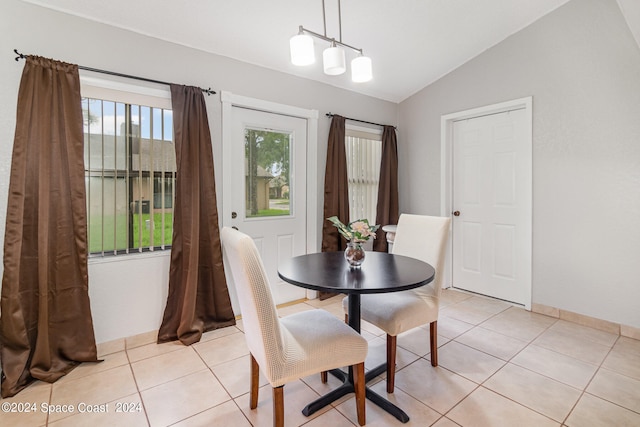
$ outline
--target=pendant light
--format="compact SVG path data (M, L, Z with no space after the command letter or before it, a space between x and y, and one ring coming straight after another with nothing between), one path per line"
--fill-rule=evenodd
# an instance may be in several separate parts
M335 76L343 74L346 70L346 55L343 47L354 51L358 54L351 62L351 67L352 81L358 83L372 81L372 63L371 58L364 56L362 49L354 47L342 42L341 15L341 5L340 0L338 0L339 39L331 38L327 37L326 30L326 19L325 4L323 0L323 9L324 35L306 29L302 26L299 26L299 33L290 39L290 44L291 60L294 65L305 66L315 63L315 57L313 37L329 42L330 46L323 51L323 67L325 74Z
M346 66L345 53L343 49L339 47L337 47L335 41L333 41L330 47L323 51L323 65L325 74L330 75L338 75L343 74L346 70Z
M300 27L299 33L290 39L290 46L291 60L294 65L301 66L312 65L315 61L314 43L312 37L303 33L302 27Z
M352 81L358 83L367 82L372 79L372 62L370 58L360 54L355 58L353 59L351 63Z

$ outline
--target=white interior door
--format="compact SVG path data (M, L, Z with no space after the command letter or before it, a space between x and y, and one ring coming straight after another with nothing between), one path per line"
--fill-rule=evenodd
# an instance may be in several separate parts
M526 305L531 285L531 233L532 167L530 138L526 134L528 124L525 108L509 111L456 121L452 124L453 186L452 206L454 212L452 233L453 273L452 282L454 287Z
M289 258L306 253L306 188L307 120L300 118L237 107L231 107L231 114L229 138L223 142L224 159L223 172L223 189L225 196L222 225L236 228L253 238L260 253L269 279L276 305L304 298L306 294L304 289L286 283L279 279L277 272L278 264ZM231 300L235 300L235 291L232 287L232 281L229 276Z

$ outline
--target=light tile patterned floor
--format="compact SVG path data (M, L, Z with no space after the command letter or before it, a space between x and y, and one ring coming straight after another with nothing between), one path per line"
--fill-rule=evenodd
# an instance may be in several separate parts
M410 414L412 426L640 426L640 341L619 336L527 311L503 302L445 289L443 293L439 323L439 367L433 368L429 361L428 328L417 328L398 337L396 392L387 397ZM248 409L249 358L241 321L237 326L206 333L201 342L189 347L176 343L146 345L103 356L104 363L83 364L53 385L37 382L12 399L4 399L2 403L36 404L36 410L29 413L0 412L0 426L127 426L272 426L271 389L262 375L258 409ZM356 426L354 396L347 396L309 418L301 414L304 405L339 384L331 375L328 384L322 384L317 375L285 385L286 426ZM364 322L363 334L369 342L368 369L385 360L384 332ZM325 309L342 319L341 296L325 301L314 300L279 309L282 316L303 310ZM367 426L390 426L402 424L372 404L367 403ZM42 405L75 405L75 414L61 412L46 414ZM384 375L368 385L386 396ZM78 412L81 403L88 409L108 409L108 412Z

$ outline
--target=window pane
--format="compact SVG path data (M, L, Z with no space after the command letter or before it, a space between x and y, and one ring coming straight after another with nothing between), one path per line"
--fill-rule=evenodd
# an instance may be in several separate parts
M88 127L89 131L88 166L89 170L101 170L103 166L102 147L103 143L102 120L102 101L100 100L89 99L89 109L88 107L89 120Z
M103 169L115 170L116 155L115 148L115 102L103 101L102 107L103 141L103 154L104 162Z
M88 180L88 189L87 193L91 195L89 202L88 211L89 231L88 229L89 249L90 253L98 252L102 252L103 244L103 233L102 190L102 181L101 177L90 177Z
M89 100L86 98L81 98L81 105L83 117L83 126L84 140L86 141L88 140L87 135L88 135L90 118L89 111ZM84 146L84 160L85 168L89 163L89 144L85 143Z
M116 103L116 121L115 125L116 135L116 168L120 170L125 170L127 165L126 158L127 160L126 137L126 127L125 104L121 103Z
M154 201L153 205L155 210L162 209L172 209L173 205L173 188L172 183L173 179L169 176L166 177L158 176L154 178Z
M115 191L116 193L115 211L116 245L116 249L120 251L128 249L128 226L127 220L128 215L127 188L126 179L123 177L118 177L116 181Z
M157 108L153 108L152 114L153 118L153 138L157 140L162 140L163 138L162 131L163 133L162 118L162 109Z
M164 119L171 116L171 111L148 107L84 98L82 102L83 124L85 135L85 172L90 253L95 254L134 252L170 247L172 236L173 202L176 168L171 123L167 124ZM167 140L163 140L165 130L171 135Z
M370 223L375 223L376 217L377 198L381 158L381 141L359 137L347 136L345 141L347 160L348 189L349 195L350 221L354 221L360 219L368 219Z
M169 141L173 141L173 124L172 111L170 110L164 110L164 140Z
M103 209L103 215L102 219L103 225L103 245L102 250L106 252L114 251L115 247L116 231L116 211L115 207L116 187L116 182L114 177L103 178L103 191L102 195Z
M134 204L133 211L133 247L147 247L151 246L151 231L153 228L153 219L151 215L152 210L151 205L149 188L150 180L148 176L136 177L132 179L133 183Z
M291 134L275 132L270 130L245 128L245 190L246 218L290 215L290 170Z
M163 185L164 185L164 223L163 227L164 233L162 244L167 245L171 245L173 234L173 217L174 195L175 184L176 180L175 173L171 173L171 176L165 177Z

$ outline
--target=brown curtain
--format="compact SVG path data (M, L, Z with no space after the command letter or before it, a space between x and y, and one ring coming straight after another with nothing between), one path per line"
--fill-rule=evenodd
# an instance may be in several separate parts
M322 252L340 251L346 249L346 242L335 226L325 219L336 215L345 225L349 220L348 183L345 144L345 118L335 114L332 119L328 140L324 192L324 201L322 243Z
M328 140L324 189L324 201L322 239L322 252L342 251L346 249L346 241L339 233L336 227L326 219L332 216L336 216L346 225L349 221L349 211L348 184L345 143L345 118L335 114L332 118ZM331 297L334 293L319 291L319 299L323 300Z
M203 332L236 324L230 300L224 271L218 225L212 146L204 97L200 88L177 85L171 85L172 104L177 168L176 200L174 207L174 225L169 282L169 294L158 338L159 343L177 340L188 346L199 341Z
M397 143L395 127L386 125L383 130L382 141L382 155L379 184L377 208L376 223L381 225L377 232L376 240L374 242L374 251L387 252L386 232L382 231L382 226L392 224L397 224L399 217L398 182L398 166Z
M83 123L78 66L29 55L26 61L19 90L5 233L0 326L2 348L1 353L3 377L1 390L3 398L13 396L35 379L53 383L83 361L98 361L88 293L87 252L87 227L84 172Z

